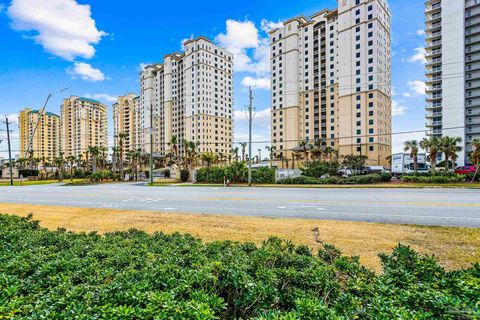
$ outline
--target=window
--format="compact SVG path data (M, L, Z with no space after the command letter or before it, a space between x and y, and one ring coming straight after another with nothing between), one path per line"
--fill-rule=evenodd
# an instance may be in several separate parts
M374 138L373 137L369 137L369 143L373 143L374 142Z

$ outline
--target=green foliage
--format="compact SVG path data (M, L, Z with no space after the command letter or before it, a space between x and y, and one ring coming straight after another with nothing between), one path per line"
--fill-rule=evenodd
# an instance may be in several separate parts
M39 170L21 169L23 170L19 170L19 177L21 174L24 178L29 177L38 177L39 175Z
M301 176L292 178L288 178L278 181L279 184L317 184L332 184L343 185L366 184L370 184L382 182L387 182L391 180L391 175L386 173L375 173L377 174L362 175L345 178L335 177L331 177L324 179L319 179L311 177L305 176Z
M305 165L305 167L301 169L302 171L302 175L311 177L318 178L327 174L333 176L337 175L339 167L339 163L336 161L321 161L315 160Z
M244 183L248 181L248 169L245 163L237 161L226 167L220 167L202 168L197 171L196 178L197 182L218 183L224 183L224 177L234 183ZM276 173L274 168L260 167L252 170L252 183L275 183L275 177Z
M406 182L416 183L435 184L461 183L465 181L465 176L461 175L440 175L434 176L424 175L420 175L416 174L418 175L404 175L402 176L402 180Z
M107 170L100 170L90 175L90 180L93 182L97 182L105 180L112 179L113 177L113 175L111 171Z
M276 177L276 172L275 168L265 167L261 167L254 170L252 170L252 181L253 183L262 184L270 184L275 183Z
M186 182L188 181L189 175L189 170L182 169L180 172L180 175L181 181Z
M419 255L407 247L400 245L390 254L381 255L384 274L375 275L360 264L358 257L346 257L332 245L324 245L315 256L308 248L275 238L271 238L258 247L251 243L215 242L207 244L189 235L155 233L150 235L138 230L111 233L101 236L95 233L74 234L63 229L49 231L39 227L38 222L15 216L0 215L0 318L5 319L270 319L473 319L479 318L480 265L476 264L469 269L447 272L432 257Z

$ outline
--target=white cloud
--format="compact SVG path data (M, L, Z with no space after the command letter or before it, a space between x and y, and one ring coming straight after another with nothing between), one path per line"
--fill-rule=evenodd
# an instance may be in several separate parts
M116 102L117 100L117 96L113 96L105 93L100 93L98 94L86 94L82 95L86 98L89 98L97 100L99 100L107 102Z
M405 114L405 111L408 109L404 106L400 104L402 103L395 100L393 100L392 103L392 116L400 116Z
M189 38L185 38L181 40L180 45L180 49L182 50L184 49L184 45L183 44L187 41L192 40L194 39L194 35L192 33Z
M415 133L401 134L397 134L392 136L392 149L393 153L403 153L404 151L404 146L405 142L411 140L415 140L419 141L425 137L427 137L426 136L425 132L417 132Z
M253 22L247 20L243 21L238 21L230 19L226 21L226 33L220 33L216 38L217 43L228 51L234 54L234 67L235 71L256 73L257 75L268 74L270 69L269 56L269 42L268 38L260 38L259 31ZM250 57L249 52L253 49L253 53Z
M271 110L272 109L268 108L254 113L254 120L266 120L270 121L271 115ZM247 116L245 111L240 111L238 110L234 112L234 117L235 121L245 121L247 120Z
M424 36L425 34L425 30L424 29L420 29L416 31L416 34L419 36Z
M276 22L270 21L266 19L262 19L261 22L261 29L265 32L267 33L275 29L277 29L283 27L283 22L281 21Z
M266 77L260 78L253 78L249 76L243 78L242 83L243 86L248 87L253 87L257 89L269 90L270 88L270 78Z
M416 80L412 81L408 81L408 84L409 88L415 96L424 95L425 95L427 87L427 86L425 83L425 82L419 80Z
M6 116L11 124L18 124L18 120L19 114L17 113L13 113L6 115ZM3 116L3 118L2 121L4 118Z
M71 75L74 79L78 77L79 77L83 80L89 81L92 82L96 82L105 80L105 76L101 70L94 68L89 64L85 63L75 62L73 67L71 67L67 69L67 73Z
M48 52L67 60L72 61L77 57L88 58L92 58L95 53L95 49L93 45L99 43L102 37L107 35L105 32L98 30L91 16L90 6L77 3L75 0L13 0L8 10L8 15L12 20L11 27L16 30L21 31L33 31L37 33L32 38Z
M425 55L426 57L426 52L425 48L414 48L415 54L408 59L408 62L412 62L413 63L418 62L422 64L425 64L427 61Z

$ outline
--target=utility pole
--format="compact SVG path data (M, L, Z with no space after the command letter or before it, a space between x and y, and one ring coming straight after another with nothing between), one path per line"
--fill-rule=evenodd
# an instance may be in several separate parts
M150 181L150 185L153 185L153 105L151 102L150 107L150 171L149 175Z
M10 130L9 127L9 120L7 116L5 116L6 121L5 121L7 133L8 148L9 160L9 165L10 181L10 185L13 186L13 170L12 165L13 167L11 152Z
M249 106L247 107L249 126L249 140L248 171L248 186L251 186L252 182L252 152L252 131L253 113L254 109L253 104L253 92L251 87L249 87Z

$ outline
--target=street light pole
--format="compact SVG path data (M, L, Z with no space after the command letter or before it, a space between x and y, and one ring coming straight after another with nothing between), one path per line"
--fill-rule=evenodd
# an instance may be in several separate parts
M6 123L7 137L8 145L9 163L10 182L10 185L13 186L13 167L12 169L13 163L12 164L11 146L10 133L9 124L9 120L7 116L5 116L6 120L5 125Z
M248 166L248 186L251 186L252 182L252 165L251 161L252 157L252 130L253 112L254 108L253 107L253 94L252 89L253 88L249 87L249 105L247 108L248 113L249 129L249 145Z
M149 175L150 181L150 185L153 185L153 105L151 102L150 107L150 171Z

